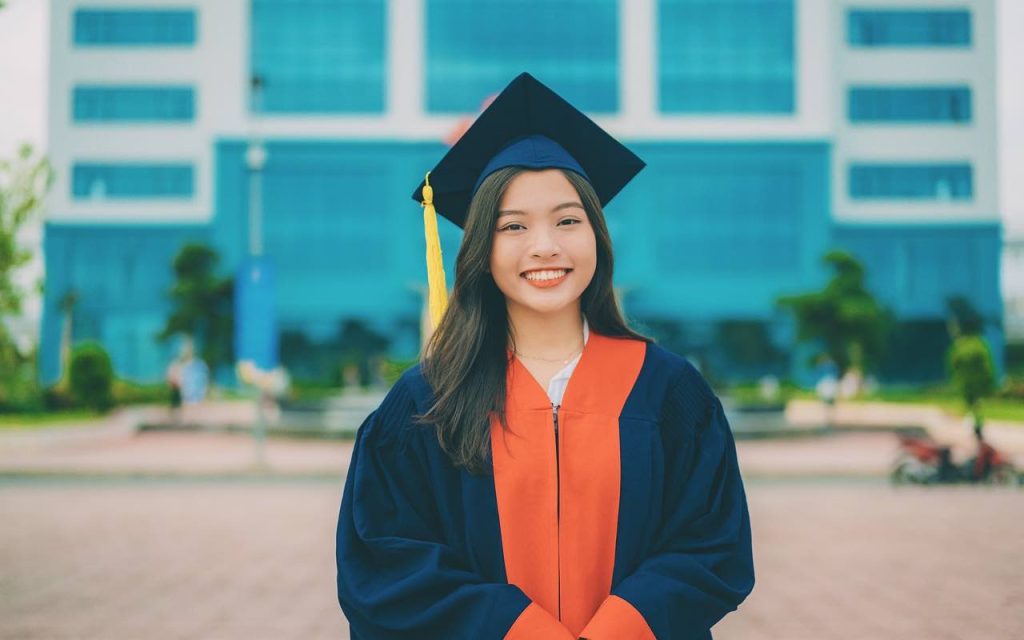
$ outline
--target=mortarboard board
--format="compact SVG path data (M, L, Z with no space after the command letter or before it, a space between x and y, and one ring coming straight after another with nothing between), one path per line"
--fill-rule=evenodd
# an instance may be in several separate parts
M480 184L488 175L504 167L517 166L535 169L560 168L572 170L588 180L604 206L646 165L643 161L576 108L528 73L522 73L507 86L479 116L415 190L413 199L423 204L426 239L431 320L434 327L439 322L446 305L446 292L435 210L461 228L465 224L470 202Z

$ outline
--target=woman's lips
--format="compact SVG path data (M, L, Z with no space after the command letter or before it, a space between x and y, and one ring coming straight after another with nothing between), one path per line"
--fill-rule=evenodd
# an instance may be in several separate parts
M532 280L524 274L521 276L527 283L536 288L549 288L554 287L566 280L572 269L566 270L550 270L553 271L564 271L561 276L551 278Z

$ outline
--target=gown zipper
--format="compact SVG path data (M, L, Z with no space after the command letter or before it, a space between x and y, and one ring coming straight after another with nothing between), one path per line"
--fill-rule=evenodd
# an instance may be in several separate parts
M556 461L556 535L560 535L560 467L559 444L559 432L558 409L561 407L552 403L552 408L554 432ZM557 559L558 561L557 569L558 581L557 585L558 589L558 619L561 620L561 599L560 576L560 541L556 538Z

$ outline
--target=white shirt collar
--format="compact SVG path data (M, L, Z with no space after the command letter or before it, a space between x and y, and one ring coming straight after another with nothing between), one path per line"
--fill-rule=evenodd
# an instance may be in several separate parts
M569 380L582 355L582 350L562 369L553 376L549 382L547 392L550 399L553 405L560 405ZM585 315L583 318L583 339L585 346L589 339L589 327Z

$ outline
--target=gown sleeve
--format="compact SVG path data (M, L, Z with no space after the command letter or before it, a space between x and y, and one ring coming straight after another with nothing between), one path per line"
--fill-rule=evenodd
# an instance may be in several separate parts
M342 497L336 542L338 600L349 622L353 640L397 640L430 638L531 639L572 640L569 631L513 584L485 582L443 538L423 445L428 440L414 432L428 427L411 423L416 407L403 379L399 380L377 410L368 417L358 431Z
M740 604L753 589L754 574L749 516L732 433L720 402L697 371L691 368L671 387L662 416L666 477L663 516L652 553L630 574L616 584L580 636L589 640L710 639L710 628Z

